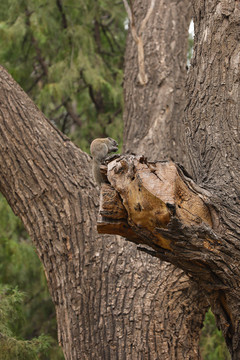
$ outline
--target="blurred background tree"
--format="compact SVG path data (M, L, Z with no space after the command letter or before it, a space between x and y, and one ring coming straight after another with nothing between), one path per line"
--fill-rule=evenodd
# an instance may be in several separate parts
M21 312L21 304L23 300L23 295L17 288L13 289L8 288L1 285L0 288L0 317L1 321L0 326L0 346L1 348L0 359L4 360L21 359L29 360L42 358L41 355L45 354L51 343L51 338L41 334L38 338L34 338L30 340L21 340L14 335L17 333L16 329L19 325L22 313Z
M126 33L125 25L126 15L121 1L103 0L99 1L87 0L49 0L3 0L1 4L0 19L0 61L51 121L52 121L84 150L88 150L89 144L94 137L111 135L121 143L122 137L122 90L124 53Z
M122 1L100 0L2 0L0 6L0 62L11 74L49 119L84 151L89 151L89 144L94 138L110 136L116 139L121 147L123 127L122 117L123 101L122 89L124 56L127 31L126 16ZM63 359L63 354L57 343L55 311L47 287L45 278L41 264L21 223L14 215L4 198L0 195L0 309L1 325L0 329L1 349L0 359L43 359L59 360ZM227 360L228 354L221 333L217 330L212 312L208 312L202 334L201 345L203 360ZM192 33L190 34L189 60L193 43Z

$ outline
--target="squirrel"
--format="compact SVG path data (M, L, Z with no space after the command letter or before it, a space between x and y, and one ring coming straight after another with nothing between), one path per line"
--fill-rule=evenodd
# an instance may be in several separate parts
M101 163L105 160L108 154L112 152L116 152L118 149L118 143L113 139L109 137L107 138L98 138L92 141L91 145L90 146L90 151L93 159L92 166L92 170L93 176L95 180L99 187L100 187L102 182L104 182L104 179L100 171L100 167Z

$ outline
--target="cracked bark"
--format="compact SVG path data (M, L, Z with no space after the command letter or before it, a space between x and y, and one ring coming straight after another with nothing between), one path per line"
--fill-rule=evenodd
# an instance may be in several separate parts
M125 124L124 133L124 152L143 154L152 160L173 158L180 161L191 171L191 167L185 156L186 149L183 145L184 124L183 117L185 98L186 65L187 53L188 29L191 17L191 9L188 1L162 1L156 4L154 13L151 18L144 34L145 67L149 77L148 85L144 87L139 86L137 79L138 71L138 65L135 45L131 33L128 37L125 65L124 95L125 101L124 120ZM165 290L158 293L158 299L151 305L155 307L161 304L162 320L164 331L161 335L161 341L169 343L166 353L161 353L161 358L172 359L200 359L198 344L199 344L200 331L206 310L209 305L199 288L179 268L177 275L175 266L171 266L165 262L145 256L143 264L151 268L152 273L165 273ZM137 27L141 23L149 5L147 1L134 2L133 12ZM184 288L178 288L178 284L183 282L189 288L187 293ZM165 318L173 318L178 330L173 327L171 321L165 322ZM103 194L109 194L107 188L102 188ZM111 230L116 233L117 225ZM119 225L123 231L123 226ZM155 286L159 286L156 281Z
M220 297L212 295L212 305L217 321L223 332L233 359L239 359L240 355L239 332L239 299L238 295L239 279L234 265L239 259L239 217L240 213L239 206L239 179L240 175L239 164L240 149L239 144L239 123L240 101L239 76L239 61L240 45L238 36L240 28L240 11L239 2L227 1L206 3L202 1L193 1L194 9L194 20L196 44L194 50L194 55L189 75L187 87L188 95L188 102L186 106L186 141L191 152L186 153L192 168L195 181L214 195L214 203L218 205L220 225L224 228L221 234L221 244L229 254L223 254L222 259L217 261L216 268L222 262L221 273L226 268L227 285L228 289L222 293Z

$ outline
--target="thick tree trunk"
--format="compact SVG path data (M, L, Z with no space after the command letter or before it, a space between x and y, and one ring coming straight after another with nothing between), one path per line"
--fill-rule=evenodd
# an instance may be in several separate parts
M222 295L211 293L211 304L218 323L223 332L233 359L240 359L240 343L239 338L240 321L240 311L238 291L239 285L239 258L240 212L239 199L240 189L239 185L240 173L239 161L240 157L239 136L240 90L239 80L240 76L239 60L240 48L239 36L240 30L240 9L238 1L214 1L210 2L193 1L194 7L195 42L194 55L188 81L188 103L186 109L186 138L189 150L187 156L192 165L194 179L202 186L210 191L215 197L214 202L218 205L222 239L228 244L229 252L229 259L223 258L222 271L225 267L226 275L230 276L227 285L228 289Z
M95 348L91 352L85 338L97 337L98 322L102 313L89 311L100 303L101 295L101 290L98 285L99 279L99 269L102 265L97 252L102 242L96 235L96 231L91 222L95 220L95 209L97 205L97 192L88 178L90 158L78 149L63 135L54 128L40 112L28 97L10 77L2 67L1 70L0 101L1 105L0 138L0 166L1 172L0 189L7 199L15 214L20 217L36 246L38 254L42 261L50 290L56 310L58 325L59 341L63 348L66 359L80 359L83 354L89 354L89 358L94 357ZM91 188L93 198L87 195ZM89 243L85 242L86 236L89 236ZM96 236L95 242L99 245L95 247L93 241ZM91 321L92 327L85 325ZM94 296L91 287L95 289ZM101 341L94 339L93 343Z
M166 181L165 173L155 168L152 164L147 165L149 173L147 177L147 192L142 190L140 185L144 184L143 170L141 164L144 160L137 163L123 159L109 167L108 178L119 194L127 214L127 224L132 226L129 238L133 241L151 245L160 258L170 261L183 269L198 281L207 297L225 338L233 359L240 359L239 324L240 309L239 304L239 243L239 180L240 176L239 165L239 132L238 128L239 118L239 57L240 47L238 35L239 29L240 10L237 2L230 1L206 3L202 1L194 1L196 41L194 56L188 82L189 101L187 105L186 136L188 147L185 160L199 185L194 184L188 177L184 184L204 200L207 210L195 208L196 200L192 202L188 192L184 191L179 201L176 201L176 194L165 199L172 184ZM157 209L163 208L164 222L161 222L152 209L152 191L159 198ZM181 209L184 199L185 203L183 210L191 215L189 220L179 218L179 203ZM149 177L157 178L161 185L151 184ZM139 201L134 205L129 194L134 194ZM150 209L143 211L149 203ZM173 186L178 190L179 184ZM152 235L157 237L150 241ZM137 186L140 192L137 197ZM205 219L200 215L205 213ZM206 218L208 212L211 216Z
M186 0L163 0L156 3L143 35L145 67L148 78L147 86L140 86L138 78L137 48L130 31L127 43L125 62L124 97L125 101L124 116L124 154L126 151L146 155L150 160L163 159L168 159L172 157L176 160L183 160L185 149L182 142L183 126L183 115L185 100L185 87L187 68L188 30L192 13L191 3ZM134 17L137 28L139 28L151 1L145 0L134 1Z
M183 138L185 133L183 120L185 101L185 84L187 73L188 30L191 18L191 4L187 1L175 1L157 1L152 15L143 34L145 68L148 78L147 86L141 86L138 79L137 47L130 32L128 38L126 51L124 91L125 99L124 121L125 125L124 132L124 152L128 152L147 156L150 160L174 158L184 164L190 170L192 165L186 161L186 147ZM168 317L179 315L178 319L184 326L179 326L178 332L172 331L172 327L166 324L162 340L167 339L172 353L177 350L176 358L166 354L166 359L179 358L186 358L186 353L181 353L176 349L184 337L186 346L192 343L192 350L190 358L195 359L199 358L199 352L198 347L201 327L208 304L203 298L201 290L197 290L196 286L184 273L179 270L175 281L176 271L174 266L170 266L153 258L150 261L147 255L143 264L150 263L152 273L162 272L166 273L165 286L169 290L161 293L162 312ZM149 5L149 0L134 1L134 8L133 15L138 32ZM171 284L182 282L189 288L188 293L171 290ZM175 308L168 306L170 297ZM171 337L176 340L171 344ZM182 303L186 304L183 308Z

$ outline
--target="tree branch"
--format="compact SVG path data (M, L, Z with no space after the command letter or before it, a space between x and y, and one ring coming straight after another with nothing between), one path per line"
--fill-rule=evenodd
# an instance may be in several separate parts
M233 289L232 282L239 274L239 268L237 264L240 259L230 257L231 251L231 245L224 236L224 230L215 219L221 217L212 202L213 198L211 194L198 186L193 180L186 176L178 165L172 162L149 162L143 157L135 157L131 155L127 155L110 162L105 170L107 177L111 185L104 184L102 188L100 205L98 227L99 233L112 233L121 235L134 243L150 246L154 251L154 255L179 267L199 281L206 288L211 288L217 290Z
M152 0L149 8L145 17L142 22L140 26L139 35L137 33L133 13L127 1L128 0L123 0L124 5L130 22L130 26L132 35L134 40L137 45L138 51L138 66L139 70L138 79L141 85L146 85L148 82L148 77L145 71L144 53L143 40L143 33L146 26L146 24L150 17L152 13L153 9L155 5L155 0Z
M63 104L67 111L70 116L74 122L76 124L80 127L82 126L82 122L81 119L74 108L74 104L70 101L67 101Z
M131 10L129 5L127 1L128 0L123 0L124 5L129 19L130 23L133 23L133 19Z
M56 3L62 18L62 27L65 29L67 29L68 25L67 24L67 19L63 9L62 1L60 0L56 0Z
M141 37L145 29L147 21L148 21L152 13L153 9L155 5L155 1L157 0L152 0L149 8L146 15L141 24L139 32Z

